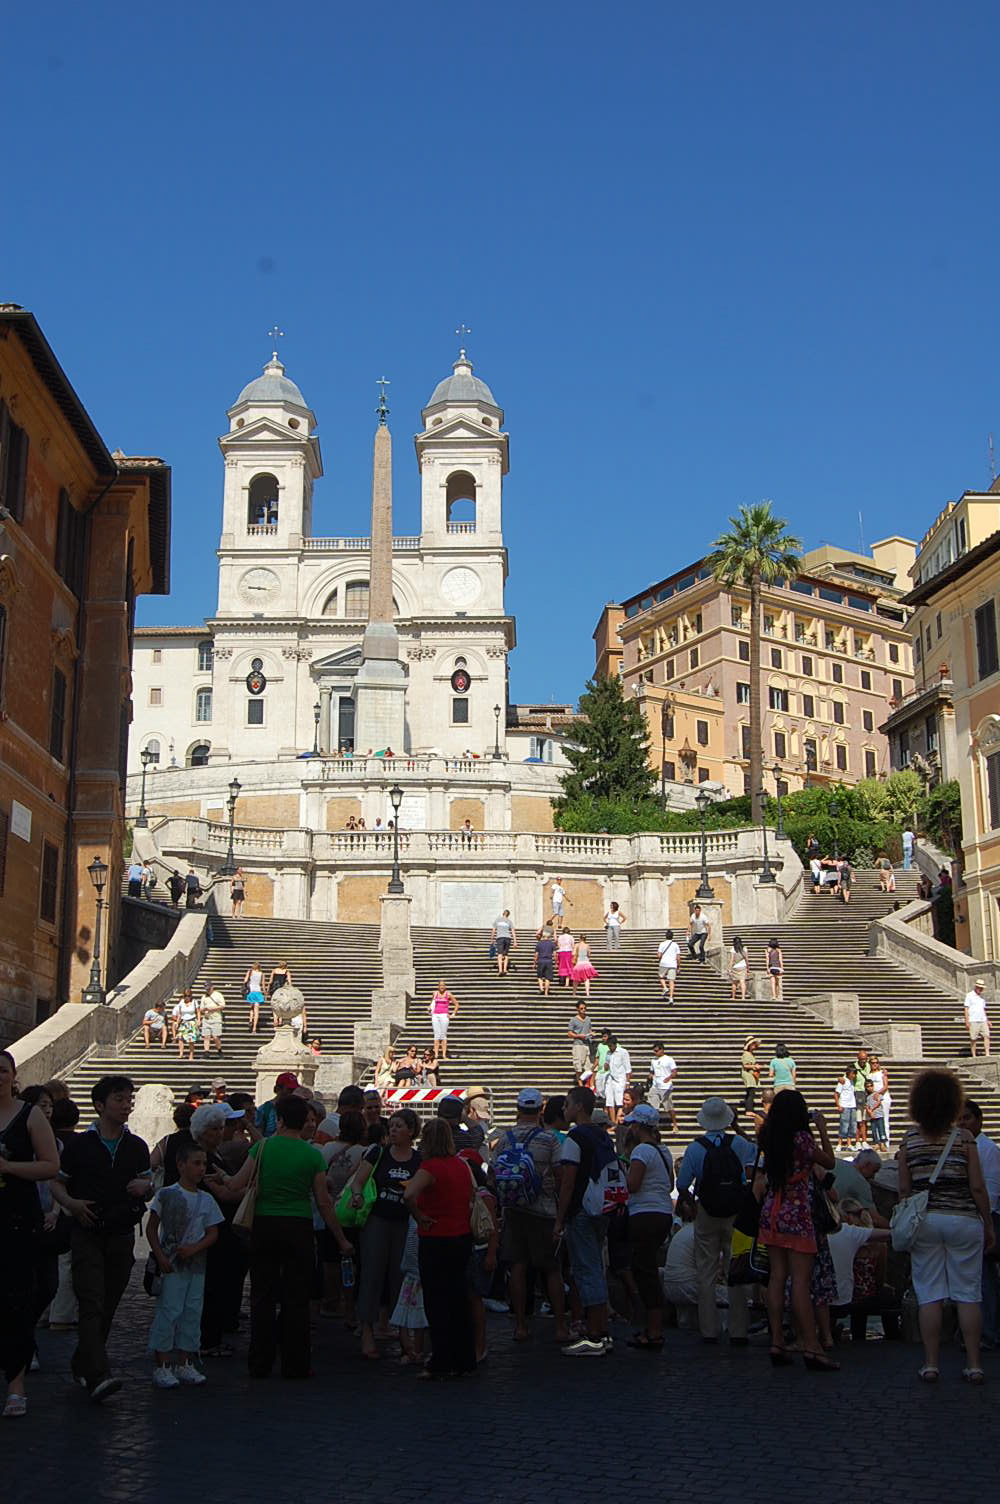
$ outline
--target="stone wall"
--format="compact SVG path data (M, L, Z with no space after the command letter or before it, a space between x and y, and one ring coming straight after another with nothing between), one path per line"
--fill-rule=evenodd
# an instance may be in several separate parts
M554 827L552 804L549 800L527 795L511 794L511 830L516 831L552 831Z
M345 828L349 819L353 817L357 819L361 814L361 801L354 797L329 798L325 807L325 827L327 831L341 830Z
M241 823L263 827L280 829L299 826L299 796L293 793L283 794L271 793L245 794L240 795L238 810Z
M467 819L471 820L473 827L478 831L483 831L485 822L485 806L481 799L466 797L458 797L451 800L448 805L449 819L449 828L454 831L459 830Z
M386 889L386 879L381 876L350 876L342 879L337 888L337 920L347 923L381 923L380 898Z

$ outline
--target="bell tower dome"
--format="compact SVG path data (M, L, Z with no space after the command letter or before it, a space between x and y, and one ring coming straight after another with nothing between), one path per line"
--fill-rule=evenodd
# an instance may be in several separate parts
M437 385L421 415L425 427L414 439L421 469L422 537L423 546L458 548L473 546L502 547L502 480L509 467L508 436L502 432L503 414L487 384L473 374L473 367L463 347L450 375Z

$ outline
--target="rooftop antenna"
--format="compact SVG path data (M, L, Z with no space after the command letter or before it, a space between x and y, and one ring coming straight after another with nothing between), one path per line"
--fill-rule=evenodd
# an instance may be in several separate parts
M988 448L991 480L991 484L996 481L997 473L995 458L993 434L992 432L988 434Z
M862 513L859 509L858 515L859 531L859 551L863 556L866 552L865 547L863 528L863 518Z

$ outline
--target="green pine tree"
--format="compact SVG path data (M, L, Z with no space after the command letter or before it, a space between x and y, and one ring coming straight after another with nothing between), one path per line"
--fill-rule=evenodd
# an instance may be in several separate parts
M649 744L645 718L637 702L624 696L620 680L616 677L589 680L578 705L583 719L575 725L572 740L564 749L571 768L562 776L563 797L555 803L557 811L584 797L639 804L653 796L654 775L649 765Z

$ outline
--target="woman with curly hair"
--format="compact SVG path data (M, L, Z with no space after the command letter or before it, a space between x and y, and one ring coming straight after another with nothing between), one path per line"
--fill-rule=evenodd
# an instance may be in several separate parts
M957 1125L963 1104L963 1091L957 1076L945 1069L929 1069L919 1074L912 1084L908 1110L914 1126L905 1133L898 1153L900 1197L905 1198L915 1191L928 1191L928 1209L910 1252L913 1289L918 1305L925 1361L918 1374L924 1382L937 1382L943 1303L947 1298L955 1304L968 1362L961 1375L969 1384L982 1385L984 1376L980 1361L981 1327L981 1280L983 1252L994 1248L993 1224L974 1135Z
M791 1305L807 1369L833 1372L841 1366L824 1355L818 1334L811 1287L818 1240L812 1212L811 1185L814 1164L831 1170L836 1162L822 1113L809 1113L802 1093L790 1088L777 1093L759 1135L767 1187L760 1218L759 1239L769 1249L770 1273L767 1296L771 1339L770 1355L773 1366L787 1365L793 1361L783 1342L783 1318L786 1279L791 1278ZM812 1127L819 1133L820 1144L814 1139Z

